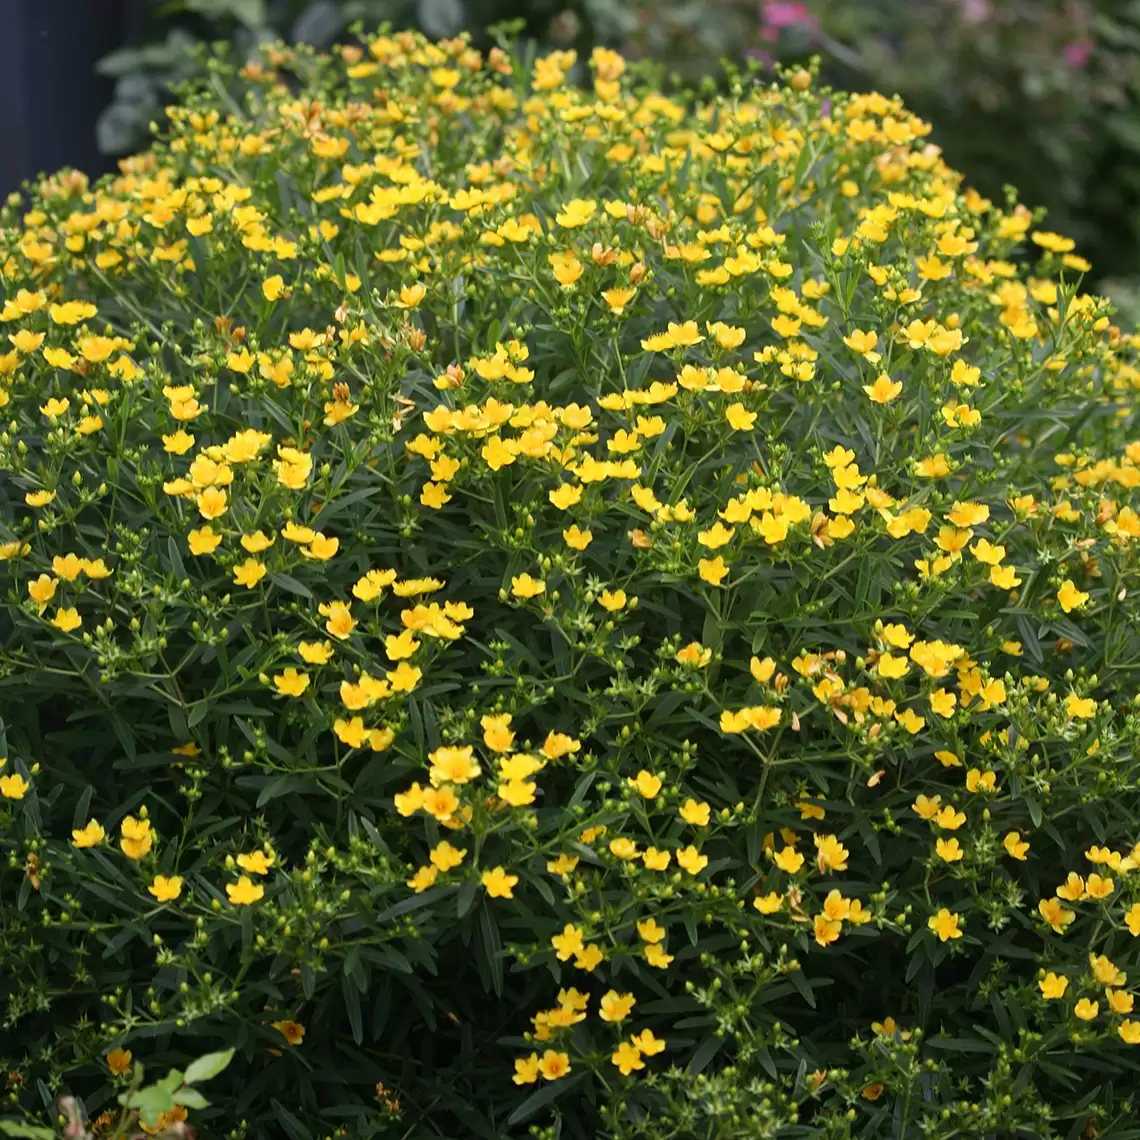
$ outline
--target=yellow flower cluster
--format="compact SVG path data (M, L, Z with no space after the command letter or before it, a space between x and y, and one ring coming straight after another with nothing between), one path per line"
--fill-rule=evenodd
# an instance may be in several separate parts
M69 172L4 210L0 232L0 586L4 847L56 942L5 943L4 973L31 955L45 974L116 969L114 1013L66 1007L102 1029L68 1035L71 1062L129 1069L129 1037L211 1016L276 1064L326 1047L329 1083L284 1096L287 1110L396 1111L352 1084L327 1037L366 1034L361 994L386 1010L409 1005L477 1078L486 1101L439 1109L441 1136L560 1105L593 1135L622 1136L649 1113L705 1135L685 1113L726 1096L761 1134L826 1115L838 1137L886 1128L883 1104L929 1105L921 1072L970 1097L1038 1083L1012 1117L953 1125L1038 1132L1058 1091L1040 1074L1097 1061L1081 1119L1110 1109L1119 1048L1140 1042L1127 976L1140 932L1136 598L1140 462L1134 419L1138 345L1079 284L1087 263L1023 207L985 200L944 163L926 125L887 97L820 92L810 72L691 105L646 86L614 52L579 62L571 51L536 60L385 34L326 58L272 48L231 78L243 97L223 108L206 89L170 111L163 141L96 186ZM400 1063L422 1027L383 1045L384 1087L435 1121L434 1060ZM83 731L44 736L34 710L52 700ZM121 967L116 956L137 925L155 938ZM927 1052L922 1031L960 1044Z

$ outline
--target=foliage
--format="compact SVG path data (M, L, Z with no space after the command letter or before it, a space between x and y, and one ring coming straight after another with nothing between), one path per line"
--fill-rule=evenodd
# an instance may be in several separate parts
M551 48L621 47L629 56L653 60L688 85L716 74L721 60L802 61L818 52L828 80L847 89L898 91L916 113L933 122L940 146L981 192L1000 196L1006 183L1016 185L1025 201L1048 209L1056 227L1078 239L1101 276L1135 274L1140 242L1140 183L1135 156L1140 153L1140 6L1132 0L1116 0L1096 5L1053 0L901 0L855 3L845 0L674 0L642 6L626 0L260 0L188 0L159 6L144 32L153 42L130 46L104 60L103 69L119 78L115 100L102 114L98 131L105 150L121 154L146 141L148 125L166 99L166 87L200 70L204 44L219 37L233 38L240 60L277 36L326 47L356 19L385 20L439 37L465 29L478 37L497 20L522 19L531 38Z
M825 54L829 75L839 84L900 92L914 111L931 120L947 155L983 193L1000 194L1004 183L1016 184L1026 202L1048 208L1054 225L1080 240L1100 274L1135 273L1140 235L1135 157L1140 151L1140 6L1128 0L1096 4L1010 0L907 0L858 4L834 0L811 0L806 4L764 2L765 34L777 37L767 50L779 56L816 49Z
M184 1071L173 1070L160 1080L144 1087L144 1067L136 1060L132 1069L132 1056L129 1050L118 1049L109 1056L108 1063L119 1075L131 1070L128 1088L118 1096L120 1112L107 1111L96 1121L87 1119L82 1103L72 1096L61 1096L57 1102L59 1130L12 1120L0 1120L0 1134L20 1140L54 1140L57 1135L66 1140L94 1140L98 1134L112 1140L143 1140L147 1134L166 1140L194 1137L193 1129L185 1123L189 1108L206 1108L209 1103L195 1086L220 1074L233 1058L233 1050L205 1055L192 1061Z
M130 43L100 61L99 72L117 79L112 103L101 112L96 128L101 150L110 154L125 154L148 142L149 126L169 100L171 88L204 70L211 47L220 41L239 64L256 55L261 47L281 39L326 48L355 21L388 22L399 28L416 27L435 38L451 36L466 28L481 35L491 23L525 16L534 36L566 38L552 23L563 11L546 0L174 0L142 0L136 43ZM599 30L610 36L618 25L603 16L611 0L602 0L596 6L603 15Z
M3 1064L9 1101L32 1113L66 1090L97 1115L122 1088L126 1048L180 1071L205 1049L236 1049L212 1108L192 1119L236 1136L741 1138L1133 1135L1140 1018L1128 983L1140 968L1137 542L1136 340L1111 325L1106 304L1079 291L1084 259L1022 208L967 192L899 101L822 89L807 70L772 88L738 80L708 104L670 99L598 50L589 90L568 83L571 52L533 61L401 33L325 56L275 45L236 76L221 63L170 112L167 138L96 187L65 171L3 211L0 250L8 352L0 356L0 634Z

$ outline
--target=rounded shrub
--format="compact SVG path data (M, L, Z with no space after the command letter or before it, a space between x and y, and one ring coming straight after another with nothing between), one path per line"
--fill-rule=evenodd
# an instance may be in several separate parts
M3 213L0 481L0 641L3 1060L9 1108L34 1115L65 1091L98 1117L130 1078L131 1056L161 1071L233 1047L209 1099L165 1108L211 1135L620 1138L1133 1136L1140 1037L1140 845L1138 730L1136 345L1078 285L1085 262L1023 209L969 192L897 100L819 91L809 71L695 104L646 88L607 50L594 53L591 90L567 85L568 52L533 62L400 34L326 56L275 49L237 76L221 69L173 110L161 141L94 188L74 172L49 178Z

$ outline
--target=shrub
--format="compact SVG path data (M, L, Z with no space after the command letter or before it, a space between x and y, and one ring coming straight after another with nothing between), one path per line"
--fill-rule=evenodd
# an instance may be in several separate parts
M1140 1022L1128 983L1138 967L1136 628L1135 344L1078 285L1085 264L1066 239L962 187L919 122L894 100L820 90L807 70L780 87L741 86L710 104L681 104L629 78L619 55L596 52L592 91L566 86L567 53L534 64L401 34L327 56L278 48L224 104L225 74L170 111L168 137L93 189L75 172L48 179L2 219L5 432L0 437L3 928L0 949L8 1102L31 1113L65 1089L104 1111L134 1053L164 1071L212 1049L237 1049L198 1122L240 1136L902 1137L1130 1135Z

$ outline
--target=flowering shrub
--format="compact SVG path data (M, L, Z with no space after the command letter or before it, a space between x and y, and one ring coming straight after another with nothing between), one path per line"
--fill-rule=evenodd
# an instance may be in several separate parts
M170 113L168 137L96 188L65 172L4 212L0 446L2 977L8 1103L29 1113L67 1089L99 1120L137 1057L178 1071L203 1051L237 1049L198 1122L235 1136L575 1137L1130 1136L1140 1023L1130 986L1140 966L1136 589L1140 444L1132 438L1136 346L1079 287L1083 258L1021 208L965 191L916 119L894 100L816 91L812 74L688 106L630 81L619 55L595 52L591 91L567 86L568 52L538 59L531 74L504 53L399 34L327 57L277 48L224 106L209 83Z

